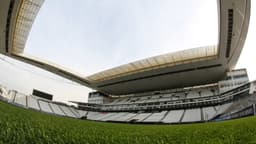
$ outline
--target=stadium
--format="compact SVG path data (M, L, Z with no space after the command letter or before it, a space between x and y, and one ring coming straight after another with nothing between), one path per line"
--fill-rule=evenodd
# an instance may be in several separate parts
M7 130L1 130L0 142L19 143L36 142L49 143L175 143L238 143L255 142L255 128L251 125L255 124L256 106L256 81L249 81L246 69L234 69L244 46L249 26L251 2L250 0L217 0L218 6L218 45L213 45L193 48L185 50L156 56L136 61L96 73L88 76L84 76L67 68L25 53L24 49L30 30L44 0L2 0L0 4L0 53L6 56L31 65L38 67L95 90L88 95L88 102L70 101L73 105L52 101L53 94L34 89L32 95L28 95L4 86L0 86L1 101L0 106L1 116L0 125ZM239 130L231 134L225 131ZM177 139L182 133L185 137ZM247 133L243 136L239 136L240 133ZM33 139L38 136L39 141ZM199 133L194 133L197 128Z

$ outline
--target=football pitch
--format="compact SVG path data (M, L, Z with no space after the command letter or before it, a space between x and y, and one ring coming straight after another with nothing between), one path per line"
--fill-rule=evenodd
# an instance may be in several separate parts
M161 144L172 143L177 144L217 144L228 143L226 144L237 143L245 144L250 143L256 143L256 117L250 117L227 121L219 122L213 122L196 124L164 125L150 125L128 124L108 123L83 120L69 118L51 115L31 110L20 108L0 101L0 143L6 144L7 143L14 143L12 144L20 143L22 144L26 143L30 144L35 143L50 143L48 144L58 143L79 144L77 143L88 144L154 144L152 143Z

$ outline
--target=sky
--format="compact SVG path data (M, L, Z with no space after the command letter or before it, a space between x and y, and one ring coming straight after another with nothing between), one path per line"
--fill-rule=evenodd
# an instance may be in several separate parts
M0 85L12 90L16 90L20 92L28 95L32 94L33 89L35 89L46 92L52 94L53 94L53 101L62 101L60 102L77 101L86 102L87 100L88 92L91 91L90 89L70 81L62 78L58 76L45 71L30 65L14 60L2 55L0 55Z
M76 0L76 2L69 0L45 0L45 1L32 27L25 49L26 53L45 59L72 69L86 76L104 70L141 59L166 53L197 47L217 44L218 36L217 5L217 1L213 0L182 0L178 1L170 0L96 0ZM1 80L0 83L9 87L20 91L29 95L34 87L54 94L54 100L59 101L66 101L70 100L79 101L87 101L87 95L90 89L79 85L70 81L40 69L8 58L0 55ZM256 80L256 70L255 66L256 58L252 47L255 45L256 29L256 17L255 2L252 0L251 17L249 30L245 45L236 68L247 68L250 80Z
M75 4L72 0L46 0L37 17L28 40L25 52L40 57L73 69L83 74L87 75L147 57L190 48L201 46L216 44L218 36L217 6L216 1L208 0L184 0L180 1L164 0L93 0L77 0Z

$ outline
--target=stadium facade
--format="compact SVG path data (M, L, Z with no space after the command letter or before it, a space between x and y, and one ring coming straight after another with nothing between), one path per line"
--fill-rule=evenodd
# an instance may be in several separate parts
M0 29L1 33L0 38L0 52L3 54L13 58L39 67L96 90L96 91L89 94L89 103L73 102L78 104L78 108L72 107L35 96L27 96L12 90L9 91L2 87L1 93L3 100L16 105L58 115L102 121L129 122L154 123L183 123L198 122L233 118L250 115L255 115L255 82L249 82L246 69L233 70L234 69L244 45L249 25L251 0L217 0L218 10L219 37L217 45L194 48L182 51L152 57L133 62L88 76L84 76L73 71L45 60L40 59L24 53L24 47L30 30L34 20L44 0L5 0L0 2Z

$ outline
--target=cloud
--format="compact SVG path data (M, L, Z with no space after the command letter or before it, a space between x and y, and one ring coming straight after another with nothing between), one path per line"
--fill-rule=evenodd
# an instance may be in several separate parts
M32 29L25 51L32 54L52 61L88 75L123 64L144 58L174 51L186 49L207 44L212 45L217 39L217 6L216 1L208 0L180 1L159 0L161 1L149 0L99 0L95 1L91 0L83 0L74 2L69 0L57 0L53 1L46 1L41 10Z

